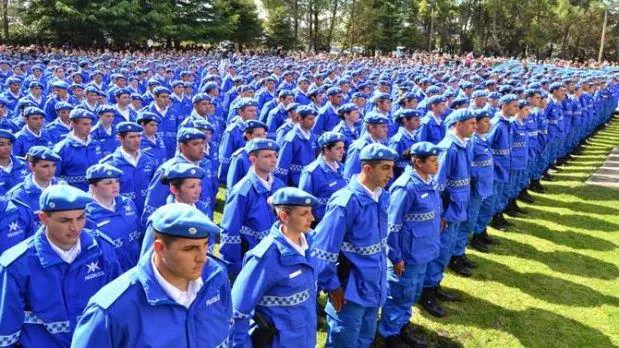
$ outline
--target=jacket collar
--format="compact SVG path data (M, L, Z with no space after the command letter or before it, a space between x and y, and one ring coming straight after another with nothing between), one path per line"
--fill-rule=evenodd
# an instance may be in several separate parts
M280 254L280 259L283 265L306 264L311 266L310 260L308 258L309 254L309 248L306 252L306 256L302 257L289 243L285 238L283 234L280 229L281 224L278 220L272 226L268 237L273 239L273 244L277 247ZM312 231L310 229L310 233L305 234L308 245L311 248L310 241L308 238Z
M42 266L45 268L64 262L56 252L52 248L48 239L45 234L45 226L40 226L34 237L34 245L36 253ZM87 229L84 229L80 234L81 251L75 260L71 265L77 265L83 263L94 256L98 255L102 252L97 249L98 244Z

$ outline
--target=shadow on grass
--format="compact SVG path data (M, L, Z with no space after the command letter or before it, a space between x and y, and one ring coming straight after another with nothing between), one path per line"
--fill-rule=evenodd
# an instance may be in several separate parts
M554 271L567 274L590 278L609 280L613 280L619 278L619 268L615 265L592 257L569 251L555 251L547 252L541 251L530 245L521 243L510 239L495 237L501 240L501 244L491 249L492 254L520 257L520 258L539 262L545 265Z
M534 196L535 202L532 206L535 207L549 207L562 208L570 210L574 212L578 212L582 213L604 215L611 215L615 216L619 215L619 208L617 209L599 205L591 204L584 202L573 202L575 201L566 202L558 200L553 199L543 195L536 195Z
M516 223L516 225L507 232L524 233L542 239L549 241L555 244L577 249L603 251L611 251L616 249L617 245L607 240L576 232L570 230L560 231L554 231L540 224L527 221L520 219Z
M545 182L549 186L551 186L550 194L569 194L586 201L619 201L619 190L610 188L602 188L587 186L587 185L576 187L565 185L561 185L561 183L556 180L549 183Z
M598 330L582 324L576 321L546 310L535 308L529 308L525 310L511 310L501 307L477 297L472 296L461 292L462 302L453 303L445 303L448 315L443 319L436 319L424 313L424 317L437 321L442 320L452 323L467 326L474 326L484 329L491 329L506 332L516 337L523 346L528 347L608 347L613 346L610 338Z
M562 225L568 228L593 229L608 232L614 232L619 231L619 224L606 221L590 215L569 214L562 214L547 210L542 206L531 205L526 208L529 210L529 215L522 216L519 220L527 220L531 218L543 220L547 216L549 221ZM555 206L560 208L560 203Z

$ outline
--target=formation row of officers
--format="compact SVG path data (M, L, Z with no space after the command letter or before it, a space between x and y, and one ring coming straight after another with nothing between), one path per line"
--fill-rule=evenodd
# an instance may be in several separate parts
M424 109L401 107L391 116L391 94L376 92L374 110L359 118L364 109L353 103L340 105L333 113L341 120L326 125L327 116L312 107L286 102L286 91L275 107L283 107L282 122L276 128L257 120L257 102L250 98L238 98L233 116L223 128L207 119L214 105L207 95L194 95L192 114L165 126L170 91L163 86L153 92L156 99L129 122L102 106L97 112L58 103L57 118L49 121L69 124L63 135L46 143L39 143L46 112L36 107L24 108L22 131L0 130L3 193L0 222L0 346L227 346L315 347L317 325L316 302L318 291L327 292L327 347L369 347L378 333L389 346L422 346L426 343L410 327L413 303L419 301L430 314L444 316L440 301L458 298L440 287L447 266L466 276L474 265L464 254L472 234L471 244L483 252L493 242L485 229L490 222L505 229L504 210L517 210L516 198L527 198L526 187L541 191L539 181L551 166L562 160L611 116L619 96L616 81L599 85L602 92L597 100L586 93L593 81L575 87L571 81L542 86L531 85L519 94L478 91L466 102L455 103L439 93L423 97ZM103 142L93 138L92 125L107 117L116 137L105 156ZM212 224L217 188L225 179L228 189L220 227ZM329 107L340 104L341 90L329 88ZM218 240L220 257L209 254ZM323 122L324 129L317 133L316 122Z

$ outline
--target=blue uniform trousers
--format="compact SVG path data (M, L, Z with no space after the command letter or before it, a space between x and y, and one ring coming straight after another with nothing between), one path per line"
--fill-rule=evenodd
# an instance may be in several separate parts
M456 240L453 251L453 255L458 256L463 255L468 244L468 235L474 231L475 224L477 221L484 198L483 198L477 193L473 190L469 200L468 211L468 217L466 221L461 222L459 228L457 232ZM477 234L481 233L481 231L478 231Z
M448 222L447 228L441 232L440 239L439 254L437 258L429 262L427 268L424 281L424 287L434 287L438 286L443 278L445 268L448 264L452 255L458 232L461 222Z
M497 203L499 200L499 195L502 194L503 188L507 185L505 183L494 181L493 186L493 195L488 197L482 201L477 220L474 226L474 233L481 233L487 226L494 215L499 211L497 207Z
M398 335L400 331L410 320L412 316L412 307L420 297L423 286L424 279L428 263L423 263L419 264L406 264L404 272L400 278L395 274L391 265L388 268L388 274L389 290L387 299L382 308L381 319L379 325L379 333L384 337Z
M518 196L523 178L526 174L526 169L512 169L510 172L510 179L509 188L506 193L506 202Z
M336 312L330 301L326 304L327 322L327 338L325 347L329 348L333 347L342 348L365 348L370 346L374 340L377 325L378 307L364 307L355 303L348 301L344 304L340 312Z

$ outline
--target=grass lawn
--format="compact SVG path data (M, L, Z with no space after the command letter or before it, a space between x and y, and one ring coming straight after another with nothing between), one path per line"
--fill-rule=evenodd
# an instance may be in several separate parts
M619 346L619 190L584 184L585 180L600 166L611 149L619 146L619 117L612 124L589 141L583 154L559 170L552 182L542 182L548 191L545 195L532 193L536 200L533 205L519 204L530 213L522 218L509 219L515 226L504 232L489 229L489 233L501 242L488 255L467 249L467 255L479 265L471 278L463 278L448 272L442 286L459 293L464 300L454 303L444 303L448 314L444 318L436 319L415 306L413 323L422 329L433 346L502 347L602 347ZM322 327L318 334L319 347L324 345L325 334ZM217 212L215 218L218 223L220 216Z

